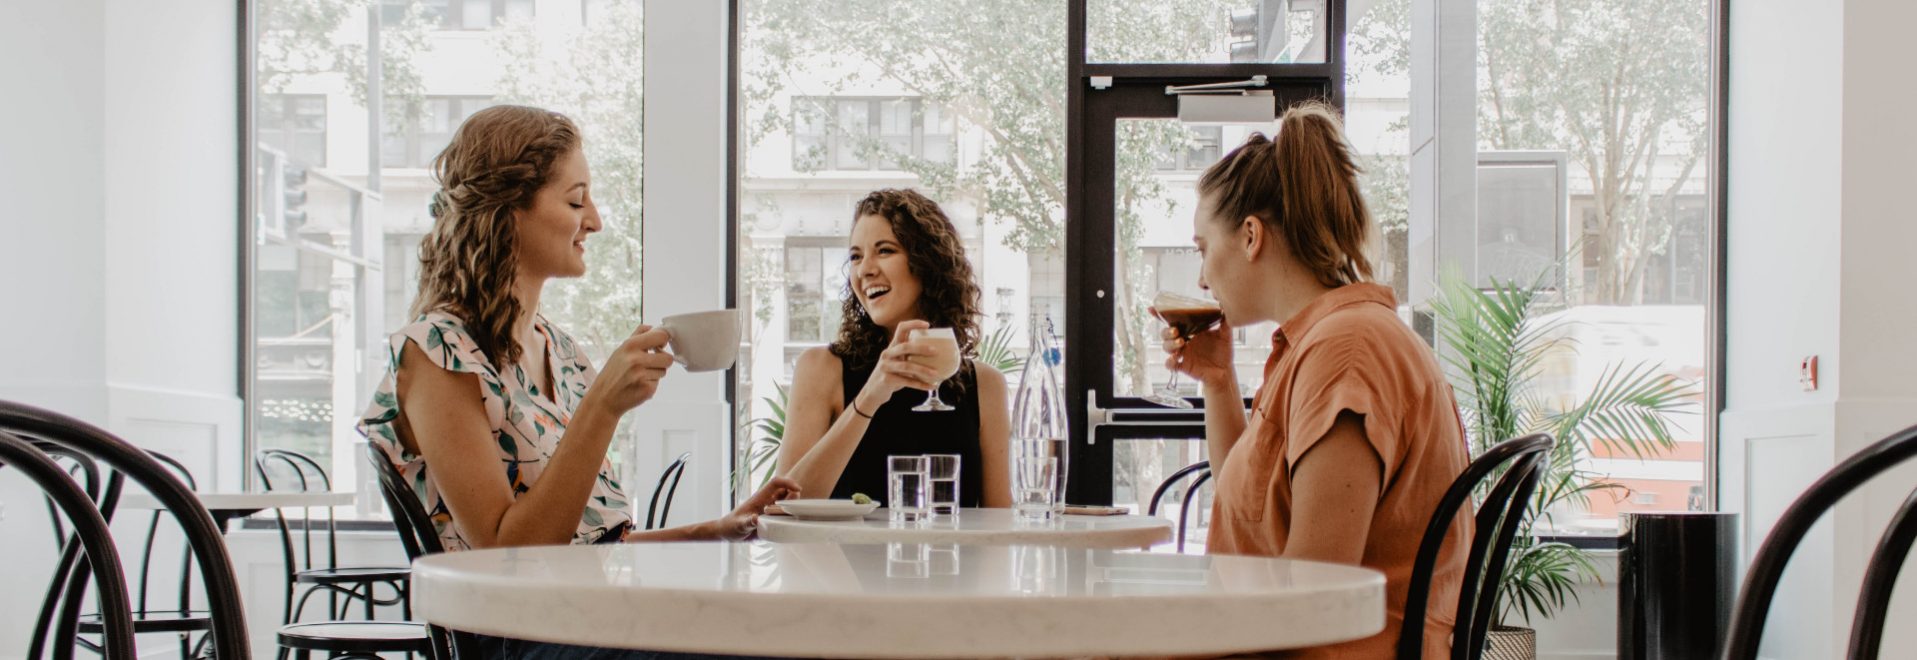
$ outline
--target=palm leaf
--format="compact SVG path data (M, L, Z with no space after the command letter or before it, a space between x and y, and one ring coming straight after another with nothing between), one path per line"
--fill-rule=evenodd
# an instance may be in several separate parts
M787 409L789 405L789 390L783 385L775 383L775 396L762 399L772 410L771 416L754 419L749 425L760 433L745 450L744 460L737 462L741 467L735 468L731 476L735 490L741 487L749 480L752 473L760 473L760 477L755 487L763 487L772 477L773 470L764 469L774 461L781 446L786 426Z
M989 365L1002 373L1013 373L1022 369L1026 359L1017 356L1012 349L1012 337L1010 326L1003 326L993 331L978 345L976 359L980 363Z

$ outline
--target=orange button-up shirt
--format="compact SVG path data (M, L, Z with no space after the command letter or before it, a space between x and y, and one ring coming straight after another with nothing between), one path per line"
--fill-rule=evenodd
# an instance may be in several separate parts
M1324 658L1391 658L1402 626L1409 581L1421 537L1441 497L1470 460L1454 396L1430 348L1398 319L1391 290L1374 284L1352 284L1325 293L1280 325L1248 426L1223 461L1218 476L1208 549L1211 553L1284 556L1292 515L1294 470L1303 456L1326 435L1340 413L1348 411L1362 418L1364 435L1382 461L1381 496L1370 525L1361 565L1383 572L1387 578L1386 627L1380 634L1353 642L1289 653L1283 657ZM1436 565L1426 625L1425 658L1446 658L1471 530L1470 515L1457 516Z

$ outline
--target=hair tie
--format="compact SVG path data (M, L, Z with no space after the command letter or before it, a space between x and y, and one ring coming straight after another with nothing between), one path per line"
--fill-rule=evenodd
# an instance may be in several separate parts
M434 192L431 197L428 204L429 216L435 219L440 218L450 210L447 198L443 188Z

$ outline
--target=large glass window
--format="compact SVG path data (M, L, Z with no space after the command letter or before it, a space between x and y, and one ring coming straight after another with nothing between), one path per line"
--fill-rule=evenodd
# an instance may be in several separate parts
M607 0L584 4L576 0L259 0L257 88L252 91L256 120L256 267L249 305L255 324L251 413L258 447L290 448L311 454L331 470L335 489L368 488L355 447L364 441L353 428L386 368L386 336L408 321L417 285L419 240L432 227L427 204L436 186L425 168L469 115L496 102L534 105L565 113L580 125L604 229L587 242L588 277L549 284L540 312L573 334L596 361L632 331L639 318L642 27L641 0ZM368 22L380 22L377 63L367 57ZM379 70L379 107L368 109L368 70ZM372 509L377 500L368 490L361 509ZM369 153L369 135L381 137Z
M792 238L845 235L852 201L875 187L917 186L944 204L966 237L985 297L988 331L1009 333L1020 355L1027 321L1039 316L1063 323L1066 308L1094 291L1067 291L1063 234L1065 1L912 3L910 13L881 0L747 0L742 3L740 242L741 303L756 309L755 337L787 350L759 352L740 377L741 443L757 432L744 422L769 415L792 360L835 309L842 276ZM1477 181L1478 206L1472 254L1438 256L1469 264L1479 276L1548 282L1548 319L1561 319L1565 340L1536 380L1539 398L1569 405L1588 394L1605 365L1641 359L1702 389L1710 384L1707 332L1713 234L1705 188L1713 173L1708 156L1706 0L1661 0L1649 6L1579 0L1541 11L1518 0L1481 0L1479 15L1479 165L1474 171L1445 174L1449 181ZM1196 290L1196 257L1189 241L1196 174L1264 126L1186 126L1173 120L1124 119L1115 137L1114 291L1112 327L1092 329L1113 336L1112 397L1140 395L1166 379L1146 305L1156 290ZM1380 0L1350 5L1342 87L1345 127L1378 231L1373 248L1377 279L1393 289L1408 324L1429 312L1411 293L1441 273L1412 273L1410 0ZM1122 63L1325 63L1331 7L1321 0L1087 0L1086 61L1120 72ZM1575 511L1553 512L1563 528L1608 531L1618 510L1687 508L1703 498L1704 418L1678 415L1678 443L1645 459L1597 452L1578 458L1589 476L1617 486ZM1201 443L1185 439L1124 439L1113 452L1114 500L1141 508L1159 479L1202 455ZM1249 391L1257 385L1273 327L1238 329L1239 375ZM950 128L950 157L939 158L930 146L936 125ZM1574 57L1560 57L1559 43L1588 44Z
M902 4L882 1L748 0L741 3L740 77L742 166L739 193L741 255L738 278L741 306L755 310L750 334L758 346L784 346L786 350L756 350L739 371L740 441L767 437L749 421L778 414L772 404L803 347L831 339L841 313L844 256L855 202L873 189L915 187L940 203L959 229L982 291L983 330L1012 348L1012 358L1025 353L1027 321L1034 309L1064 323L1062 237L1065 119L1064 2L916 2Z
M1615 486L1554 512L1554 525L1563 533L1615 533L1618 512L1706 509L1704 390L1710 383L1709 319L1712 225L1706 212L1708 183L1717 174L1710 153L1710 1L1670 0L1624 4L1582 0L1545 6L1514 0L1479 0L1479 151L1561 153L1566 166L1561 212L1550 214L1539 204L1480 207L1480 243L1515 236L1532 245L1549 245L1534 218L1553 217L1551 229L1568 236L1552 260L1582 265L1566 269L1563 294L1547 311L1563 338L1538 381L1543 401L1584 402L1610 367L1642 365L1691 384L1696 395L1686 414L1673 416L1676 444L1664 448L1648 439L1600 433L1578 465L1591 480ZM1643 447L1645 459L1624 447ZM1500 228L1497 236L1486 236L1486 227Z

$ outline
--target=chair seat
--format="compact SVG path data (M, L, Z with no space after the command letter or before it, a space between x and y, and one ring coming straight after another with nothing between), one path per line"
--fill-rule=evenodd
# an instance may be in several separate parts
M309 569L295 573L295 582L307 584L342 584L407 580L410 575L410 567L341 567L334 568Z
M202 610L184 612L174 611L135 612L133 616L133 628L136 633L186 632L210 630L212 625L210 614ZM95 634L102 632L103 624L99 614L82 615L78 620L78 631L82 633Z
M339 621L290 624L279 628L278 643L285 648L337 652L373 653L384 652L409 652L430 653L432 649L431 636L425 623L386 621Z

